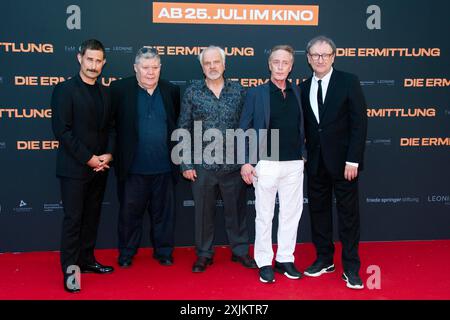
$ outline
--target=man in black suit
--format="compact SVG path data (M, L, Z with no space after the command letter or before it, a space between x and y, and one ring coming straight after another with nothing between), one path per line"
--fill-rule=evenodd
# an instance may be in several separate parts
M343 278L349 288L361 290L364 286L359 275L360 261L358 250L360 234L360 224L358 194L358 172L363 169L363 157L367 128L366 102L358 79L355 75L332 69L337 48L332 40L322 35L311 40L307 46L307 59L315 74L300 85L305 118L306 143L308 154L308 160L306 164L309 203L312 231L312 240L316 248L317 260L303 273L308 276L315 277L335 270L333 259L334 252L332 218L332 191L335 193L339 225L339 235L342 245Z
M150 215L151 229L150 236L153 246L153 257L158 260L160 264L168 266L173 264L175 209L174 181L179 172L170 159L170 151L172 147L171 136L172 132L176 127L180 106L180 88L165 80L160 79L161 59L155 50L144 46L136 54L134 68L136 74L130 77L116 81L111 84L111 93L117 131L117 147L115 155L115 169L118 180L118 194L120 205L118 228L119 246L119 257L118 262L121 267L129 267L141 243L143 216L146 209Z
M64 288L70 292L76 292L80 290L79 283L73 281L75 276L70 272L78 268L83 272L108 273L113 271L112 267L104 266L97 262L94 256L94 251L101 210L101 206L106 186L109 164L112 159L115 137L109 96L107 90L97 80L106 61L104 46L97 40L91 39L82 43L77 57L80 64L80 70L79 74L55 87L52 96L52 125L54 134L59 143L59 147L57 155L56 174L60 181L62 201L64 209L61 243L61 264L64 275Z

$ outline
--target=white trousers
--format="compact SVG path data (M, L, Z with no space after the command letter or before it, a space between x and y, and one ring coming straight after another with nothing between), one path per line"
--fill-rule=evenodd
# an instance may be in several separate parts
M297 237L298 228L303 208L303 187L304 165L303 160L285 161L274 161L260 160L255 168L257 176L254 180L255 194L255 208L256 212L255 227L255 236L254 257L258 267L272 265L272 262L274 254L272 246L272 223L274 215L276 196L278 191L279 204L278 227L277 237L278 247L276 257L276 261L283 263L286 262L294 262L294 253Z

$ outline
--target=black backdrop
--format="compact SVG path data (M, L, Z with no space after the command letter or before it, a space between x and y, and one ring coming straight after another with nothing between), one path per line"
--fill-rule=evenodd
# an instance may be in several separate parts
M198 48L213 44L225 47L228 53L226 75L248 85L268 78L267 53L273 45L287 43L296 49L296 61L291 77L295 82L310 76L305 54L307 40L322 33L334 39L339 49L334 67L358 74L366 96L369 119L365 170L360 176L361 238L368 241L383 240L450 239L449 66L448 16L450 1L420 1L356 0L334 1L205 1L209 3L280 5L318 5L318 25L243 25L154 23L152 1L141 0L127 1L55 1L4 0L0 4L0 252L58 249L62 214L58 182L54 174L55 154L51 125L50 98L54 83L72 76L80 70L76 58L76 48L86 38L98 38L107 48L107 63L101 76L104 83L133 74L132 64L136 50L143 45L158 46L162 56L162 76L185 88L193 79L202 79L202 73L195 55ZM188 182L177 185L177 210L176 245L193 245L193 202ZM104 202L98 241L99 248L112 248L116 246L117 213L118 207L115 191L115 178L111 173ZM310 241L308 209L306 205L298 232L298 242ZM218 201L216 244L226 244L221 205ZM248 189L249 224L253 239L254 220L253 191ZM143 239L145 246L151 245L147 237Z

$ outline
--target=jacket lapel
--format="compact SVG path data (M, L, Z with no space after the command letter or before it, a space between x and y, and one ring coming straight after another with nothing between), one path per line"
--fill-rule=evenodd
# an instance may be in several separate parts
M301 108L302 110L301 98L299 94L298 86L294 86L291 82L292 89L297 100L299 108L300 108L300 112L302 111Z
M305 107L306 113L305 117L308 117L312 119L317 125L318 123L317 119L312 109L310 101L310 92L312 80L312 77L309 77L304 83L304 101L306 105Z
M167 123L172 127L175 125L172 119L176 118L175 117L173 107L173 102L168 89L161 81L159 82L158 83L159 89L162 97L163 103L167 118Z
M108 117L109 117L110 106L107 94L105 88L100 84L99 83L99 88L101 95L103 107L103 112L102 116L101 127L99 128L103 128L106 126Z
M333 70L332 74L331 75L327 90L326 96L325 97L323 109L320 115L320 119L322 119L322 123L324 123L326 119L327 111L327 110L330 106L331 102L335 100L334 97L335 96L337 83L336 78L336 70Z
M263 105L264 115L265 119L266 127L269 128L270 122L270 87L268 81L267 83L263 85Z
M139 88L140 88L136 79L134 79L130 92L128 96L127 106L129 106L130 110L129 110L131 118L132 119L134 120L134 126L136 133L137 127L137 121L138 123L137 114L138 92Z

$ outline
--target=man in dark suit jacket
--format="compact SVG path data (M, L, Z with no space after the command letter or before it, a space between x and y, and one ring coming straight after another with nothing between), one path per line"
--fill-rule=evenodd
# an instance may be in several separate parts
M71 272L76 265L83 272L108 273L113 271L112 267L102 265L95 260L94 251L103 197L106 186L109 164L112 159L114 144L114 128L109 95L105 88L96 81L105 63L105 51L103 46L98 40L87 40L81 46L78 55L80 66L79 74L68 80L57 85L54 89L51 102L52 110L52 125L54 134L59 143L57 156L56 173L60 180L62 201L64 209L64 216L61 240L61 264L64 275L64 288L70 292L76 292L81 289Z
M358 78L354 75L333 69L336 47L330 38L319 36L311 40L307 46L308 61L314 72L313 76L300 85L303 106L305 116L306 144L308 152L308 161L306 165L308 180L308 195L312 229L312 239L316 248L317 260L303 273L308 276L315 277L335 270L333 259L334 252L332 220L332 191L335 194L339 224L339 235L342 245L343 278L351 289L363 289L363 284L359 275L360 261L358 250L360 234L360 225L358 195L358 172L363 169L363 156L367 127L366 102Z
M173 265L173 256L175 216L174 179L179 173L171 161L170 152L172 147L171 136L172 132L176 127L180 106L180 88L167 81L160 79L161 61L156 51L143 46L136 54L134 67L136 75L112 83L110 87L117 131L117 147L115 155L115 169L118 180L118 192L120 207L118 227L119 243L119 266L124 267L129 267L141 243L143 216L146 210L150 213L151 229L150 237L153 245L153 257L163 265Z
M256 152L255 148L248 148L249 161L241 167L241 173L243 180L248 184L254 183L255 189L255 208L256 212L255 227L255 248L254 252L255 260L259 268L260 281L264 283L271 283L275 281L272 265L274 254L272 248L272 222L274 214L276 196L278 192L280 205L278 231L278 248L275 261L275 270L291 279L299 279L301 274L294 265L294 253L297 237L297 231L303 208L303 175L306 152L304 142L304 136L303 115L298 87L291 84L287 79L294 62L294 49L286 44L273 47L269 59L269 68L271 72L270 82L249 90L241 117L240 128L244 130L251 128L257 130L259 145L259 153L258 162L255 168L250 164L252 156ZM272 137L274 131L279 133L278 144L273 144ZM272 153L267 158L269 149ZM272 133L267 135L265 129ZM268 144L264 144L266 136Z

